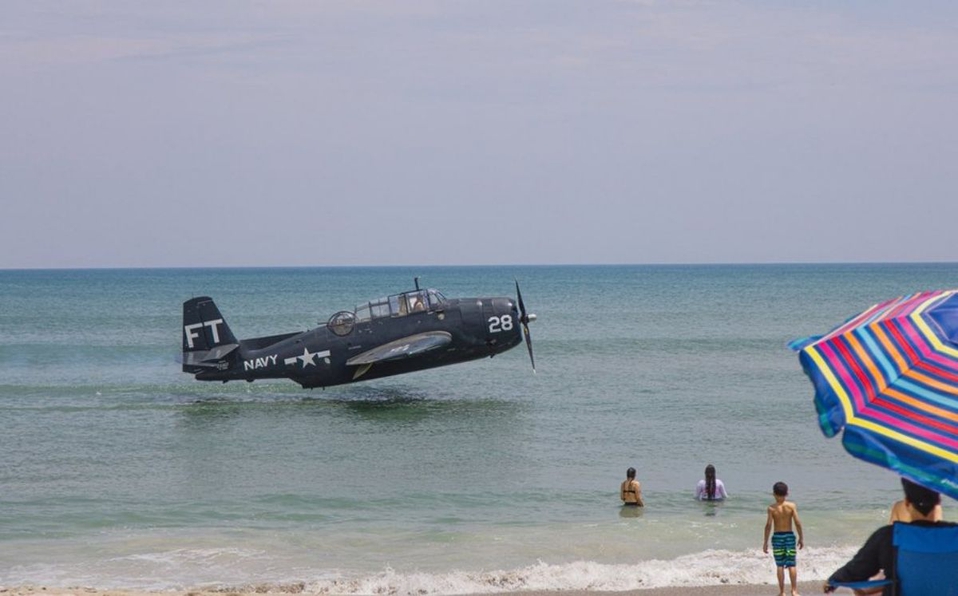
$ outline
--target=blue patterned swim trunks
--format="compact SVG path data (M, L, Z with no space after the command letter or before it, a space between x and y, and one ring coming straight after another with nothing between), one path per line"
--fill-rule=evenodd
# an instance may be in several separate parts
M796 538L794 532L776 532L772 535L771 540L772 549L775 562L777 567L795 567L796 563Z

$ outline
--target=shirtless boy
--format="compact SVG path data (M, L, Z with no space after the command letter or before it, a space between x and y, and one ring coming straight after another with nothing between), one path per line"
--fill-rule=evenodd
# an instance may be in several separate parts
M788 567L792 596L799 596L797 590L796 547L796 538L792 528L793 521L798 534L797 545L800 550L804 545L802 526L797 511L797 507L794 503L785 500L788 494L788 486L783 482L777 482L773 487L775 502L767 508L768 517L764 532L763 552L768 553L770 533L774 525L774 533L771 537L774 557L777 569L777 575L780 596L784 596L784 569Z

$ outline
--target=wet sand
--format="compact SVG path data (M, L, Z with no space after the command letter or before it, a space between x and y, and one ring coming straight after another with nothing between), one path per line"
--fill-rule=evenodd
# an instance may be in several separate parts
M0 587L0 596L260 596L272 594L312 594L302 585L293 585L281 590L273 590L248 586L210 590L187 590L154 592L148 591L99 589L91 587L51 588L40 586ZM714 586L654 588L616 592L596 592L576 590L562 591L540 591L504 592L512 596L776 596L778 592L776 583L762 585L718 585ZM816 581L799 582L800 592L807 596L821 593L822 582ZM333 596L336 592L322 592L323 595ZM786 594L788 594L788 586L786 582Z

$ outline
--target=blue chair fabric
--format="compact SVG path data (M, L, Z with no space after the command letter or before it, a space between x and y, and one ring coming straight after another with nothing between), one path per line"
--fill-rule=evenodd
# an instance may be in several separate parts
M844 587L852 589L865 589L885 586L895 583L892 593L898 596L958 596L958 526L922 526L896 522L893 529L893 543L897 548L896 566L897 582L885 580L833 583L834 587Z

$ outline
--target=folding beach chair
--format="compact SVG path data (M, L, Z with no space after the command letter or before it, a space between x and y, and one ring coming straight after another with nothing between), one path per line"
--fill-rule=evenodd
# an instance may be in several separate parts
M892 593L898 596L958 596L958 526L923 526L897 522L893 526L893 543L897 548L896 568L897 582L886 580L837 583L831 584L837 587L845 587L853 589L864 589L895 584Z

